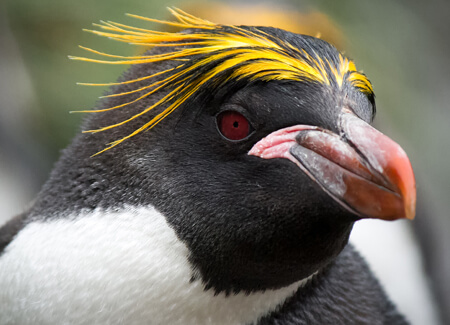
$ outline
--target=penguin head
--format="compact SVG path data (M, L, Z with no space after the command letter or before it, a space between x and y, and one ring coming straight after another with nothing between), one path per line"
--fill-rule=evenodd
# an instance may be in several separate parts
M199 20L193 21L177 10L178 24L189 29L184 32L147 35L146 44L160 45L144 55L125 61L135 63L112 88L111 92L83 125L88 132L78 136L63 156L57 168L77 170L79 174L70 176L65 173L69 190L57 190L76 202L79 208L118 207L128 204L136 206L152 205L165 215L168 223L189 249L194 280L200 280L217 292L255 291L282 287L306 278L319 271L341 252L347 242L354 221L366 217L392 220L413 216L415 195L414 180L409 160L397 144L369 125L376 111L372 86L366 77L356 70L352 61L342 55L331 45L317 38L265 27L221 26ZM61 185L60 173L54 172L53 179ZM79 191L73 182L89 185ZM131 41L127 38L120 35L116 39Z

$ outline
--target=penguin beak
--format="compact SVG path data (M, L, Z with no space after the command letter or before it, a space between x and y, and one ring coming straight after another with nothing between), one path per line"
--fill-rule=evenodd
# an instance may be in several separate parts
M406 154L398 144L359 118L349 111L345 110L341 113L339 124L339 135L328 130L313 126L303 125L297 125L276 131L264 138L254 145L249 154L265 159L278 158L286 158L293 162L337 202L361 218L376 218L386 220L394 220L402 218L413 219L415 214L416 191L414 174L409 160Z

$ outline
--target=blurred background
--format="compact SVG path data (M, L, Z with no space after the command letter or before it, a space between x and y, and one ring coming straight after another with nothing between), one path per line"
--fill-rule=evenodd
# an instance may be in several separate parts
M162 28L154 24L123 16L127 12L160 19L170 19L166 6L173 6L218 23L275 26L296 32L323 37L356 61L356 65L368 75L374 85L378 108L376 126L400 144L408 154L415 170L418 186L418 213L415 221L390 223L366 220L356 224L352 239L380 278L390 295L413 324L450 324L450 174L447 169L450 159L450 112L448 100L450 85L450 67L448 63L450 50L450 0L382 0L378 1L356 0L226 1L204 1L100 0L96 1L6 0L0 2L0 207L0 225L13 215L19 213L29 205L47 177L60 152L80 129L81 116L68 111L92 108L105 88L76 86L76 82L111 82L117 79L124 67L69 61L67 55L90 56L78 48L79 44L113 54L131 55L141 50L82 32L82 28L91 28L91 23L104 19L147 28Z

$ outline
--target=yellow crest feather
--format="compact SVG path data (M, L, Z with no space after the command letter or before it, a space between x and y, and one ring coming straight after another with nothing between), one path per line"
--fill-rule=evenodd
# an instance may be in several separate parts
M102 60L79 57L69 57L73 59L90 62L112 64L137 64L159 62L173 60L180 63L177 67L139 78L122 82L98 84L84 83L83 85L105 86L130 84L149 79L151 84L131 91L105 96L112 97L127 95L133 93L144 92L144 94L133 100L113 107L97 110L87 110L78 112L103 112L121 108L141 100L164 88L171 90L166 96L137 114L119 123L84 132L96 133L120 126L147 113L160 105L168 105L165 109L132 133L109 144L109 146L97 154L107 150L145 130L153 127L169 115L204 85L216 79L227 71L231 71L224 81L244 79L265 81L278 80L309 81L329 85L333 82L340 86L347 80L364 93L372 94L372 86L364 74L358 72L352 61L340 55L338 65L282 40L277 39L260 29L249 29L238 26L222 26L193 16L178 9L168 9L177 20L176 22L164 21L128 14L132 17L184 29L192 29L192 33L155 31L112 22L102 22L96 25L102 31L88 30L89 32L123 42L148 47L161 46L172 47L167 53L132 56L121 56L108 54L84 47L80 48L106 58ZM200 76L194 77L192 73L213 62L217 63ZM151 79L167 73L168 77L151 83ZM196 58L195 62L189 58Z

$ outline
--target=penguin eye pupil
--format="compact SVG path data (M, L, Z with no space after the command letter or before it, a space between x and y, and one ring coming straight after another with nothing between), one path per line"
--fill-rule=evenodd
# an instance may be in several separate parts
M248 120L244 116L238 112L234 111L224 111L217 116L217 122L218 128L222 136L230 140L240 140L246 138L249 134L251 130L250 124Z

